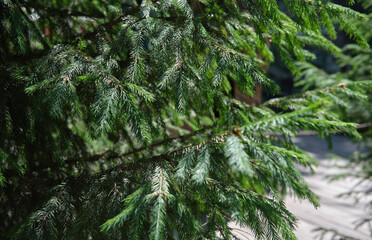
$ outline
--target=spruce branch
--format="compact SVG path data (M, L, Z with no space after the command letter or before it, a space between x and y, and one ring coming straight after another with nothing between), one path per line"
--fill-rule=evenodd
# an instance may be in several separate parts
M175 156L189 151L192 149L196 151L205 150L205 146L212 144L225 144L224 138L233 135L239 136L250 132L254 130L258 131L260 128L274 130L273 132L266 132L267 135L275 136L280 128L276 127L268 127L271 121L274 124L287 125L286 121L281 119L287 119L287 122L292 117L301 115L313 110L321 105L321 101L302 109L289 113L279 114L266 118L260 120L245 126L239 128L235 128L229 131L211 137L207 140L203 141L196 145L192 145L161 154L150 158L146 158L139 161L135 160L130 163L123 163L113 168L107 170L101 173L98 173L92 176L92 179L118 171L122 172L141 167L144 164L155 163L161 161L171 161ZM347 123L338 124L340 123L333 121L320 120L311 118L304 118L302 122L303 125L297 126L292 130L298 131L298 127L307 129L312 128L317 128L317 134L322 133L324 131L323 127L319 127L316 125L326 124L330 127L335 129L335 131L345 131L350 134L354 134L355 136L359 136L357 132L353 132L356 125L357 124ZM299 132L291 133L291 137L295 137ZM192 133L186 137L194 136L196 134ZM84 178L83 175L77 178ZM91 177L87 176L89 180ZM204 129L200 131L206 130Z
M24 19L28 22L28 24L32 25L33 29L35 33L36 35L37 33L38 38L41 42L45 50L51 49L48 43L45 39L43 35L40 31L40 30L35 24L28 16L23 10L21 6L16 2L14 3L17 7L19 12L23 15Z
M99 26L94 30L83 35L83 38L87 39L91 39L95 38L98 33L103 30L106 32L110 30L115 26L124 21L128 20L131 16L136 14L138 13L140 9L139 7L136 7L130 10L131 11L126 12L118 17Z
M37 9L41 15L47 17L57 15L63 17L69 16L80 17L86 17L94 19L99 18L103 18L106 16L100 12L96 13L91 13L73 10L67 9L62 9L50 7L45 6L35 1L26 1L22 0L18 2L23 6L29 9Z
M211 127L213 126L207 126L197 131L194 131L188 134L175 137L168 138L151 144L148 146L144 146L140 148L136 149L123 153L116 153L111 150L108 150L100 154L98 154L91 156L86 159L84 159L84 162L92 162L104 159L105 160L119 159L122 158L142 152L149 149L152 149L158 146L163 146L168 144L174 141L181 142L182 142L194 136L205 132L213 128ZM66 159L65 161L68 163L74 163L78 161L80 161L76 159Z

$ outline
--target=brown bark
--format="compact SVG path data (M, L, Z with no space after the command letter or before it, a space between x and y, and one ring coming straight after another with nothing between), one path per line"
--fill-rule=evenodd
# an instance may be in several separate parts
M262 100L262 86L258 84L255 87L255 96L251 97L240 91L239 87L238 86L235 82L232 81L233 85L232 87L233 89L233 97L238 100L242 102L246 103L253 106L257 106L261 104Z
M257 106L261 104L262 103L263 89L262 85L258 84L256 84L255 89L255 95L252 97L251 97L240 91L238 86L235 82L231 81L230 82L234 83L232 84L233 92L233 97L238 100L253 106ZM262 69L267 73L269 68L268 66L261 66ZM267 46L270 46L270 40L269 38L266 42ZM258 58L263 59L263 58L258 52Z

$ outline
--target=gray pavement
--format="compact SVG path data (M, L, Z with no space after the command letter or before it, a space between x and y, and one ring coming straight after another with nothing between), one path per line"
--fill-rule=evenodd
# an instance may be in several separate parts
M288 208L299 220L298 226L295 232L299 240L309 240L320 239L319 232L314 232L314 229L321 227L334 230L345 235L361 240L371 240L370 229L366 226L355 229L355 221L363 217L372 216L372 210L365 208L364 204L372 199L365 199L357 205L352 198L338 198L337 195L344 193L351 189L358 180L352 179L346 179L331 182L324 177L330 174L340 173L346 171L336 167L335 165L345 163L346 160L341 160L329 155L330 153L338 155L344 158L348 158L357 148L347 137L341 136L332 136L333 146L333 150L329 151L325 140L320 139L315 136L303 136L295 139L295 143L317 160L319 166L315 168L316 174L312 175L308 170L301 170L306 180L312 189L320 198L321 208L315 209L308 201L301 201L291 196L286 196L286 203ZM233 223L228 224L235 229L235 233L242 239L254 239L248 229L237 226ZM333 239L331 233L324 236L323 240L329 240ZM334 238L334 240L346 240L341 238ZM370 187L372 183L366 183Z
M308 240L319 239L319 232L312 231L319 227L336 230L338 232L356 239L367 240L371 240L370 232L367 226L355 229L355 221L364 217L372 216L371 209L366 209L365 204L372 199L364 199L358 205L353 198L339 198L338 195L347 192L358 182L358 180L349 178L330 182L326 177L327 175L350 171L347 169L339 169L336 165L344 164L346 160L338 159L330 154L335 154L346 159L357 149L356 145L351 142L346 136L332 136L333 147L332 152L328 150L326 141L313 136L307 136L294 139L298 146L305 150L318 161L319 166L315 168L316 174L312 175L307 171L303 171L306 180L309 184L311 188L320 198L321 207L315 210L312 205L305 201L300 201L292 197L287 197L286 202L289 210L299 218L299 222L296 234L300 240ZM328 240L332 239L332 234L328 233L323 239ZM366 187L367 184L361 187Z

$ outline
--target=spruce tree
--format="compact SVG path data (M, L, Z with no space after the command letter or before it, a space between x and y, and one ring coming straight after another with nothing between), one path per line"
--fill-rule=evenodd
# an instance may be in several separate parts
M286 208L282 198L287 192L318 206L317 196L310 190L298 169L300 165L311 169L316 162L291 141L302 130L311 130L328 139L336 131L359 137L354 123L341 121L338 115L328 111L330 106L346 97L365 99L364 91L372 85L370 81L357 81L333 85L291 96L270 99L257 107L234 99L231 90L234 83L245 95L254 96L256 84L261 85L266 93L274 95L281 91L274 81L268 78L263 68L274 60L274 49L292 73L297 73L296 61L309 61L315 57L306 47L315 45L337 55L341 50L329 40L336 37L335 27L339 27L352 37L361 48L368 49L368 43L355 25L354 20L363 20L367 16L328 1L309 1L286 0L279 4L273 0L202 0L144 1L2 0L0 4L0 85L0 205L0 239L235 239L234 233L228 225L229 220L251 229L256 239L296 239L293 232L297 220Z

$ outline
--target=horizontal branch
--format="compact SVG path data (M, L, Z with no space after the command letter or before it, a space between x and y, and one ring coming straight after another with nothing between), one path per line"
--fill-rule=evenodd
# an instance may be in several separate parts
M138 12L140 8L138 7L136 7L128 11L116 18L110 21L99 26L94 30L83 35L84 38L87 39L91 39L95 37L99 32L101 29L105 29L107 31L111 29L118 24L126 19L125 16L129 16L134 14Z
M44 56L48 51L49 50L41 50L39 51L31 52L27 54L23 55L13 55L7 56L7 61L10 62L30 62L32 60L40 58Z
M146 147L146 146L123 153L114 153L110 150L103 152L104 153L94 155L87 158L82 161L86 162L94 162L102 159L109 160L126 157L127 156L142 152L143 151L159 146L164 145L173 141L177 140L182 141L189 138L201 133L212 128L212 126L206 126L206 127L188 134L176 137L168 138L158 142L156 142ZM70 164L79 161L76 159L69 159L65 160L65 162ZM106 155L110 153L110 152L113 154L108 155Z
M224 143L223 137L235 134L236 136L241 134L240 128L235 128L232 130L216 136L211 139L206 140L199 144L185 147L149 158L142 160L138 161L134 161L130 163L123 163L115 167L109 169L105 171L88 177L89 180L98 178L104 175L106 175L118 170L122 172L139 168L144 164L150 164L155 163L161 161L169 160L175 156L179 154L189 150L193 148L197 150L209 143L213 142L218 143ZM304 136L317 135L318 133L314 131L302 131L296 136ZM364 123L356 127L358 130L367 128L372 126L372 123ZM272 133L268 133L268 135L275 136L281 136L280 134ZM84 176L79 176L81 177L77 177L80 181L84 181ZM122 154L127 155L132 154L132 152ZM162 143L158 142L157 145L159 145ZM197 134L194 131L193 135Z
M319 134L317 131L301 131L296 135L299 136L315 136ZM372 123L362 123L355 127L355 129L360 131L370 128L368 127L372 127ZM282 134L279 134L269 133L269 135L274 136L282 136ZM342 133L342 131L337 131L332 134L335 134Z
M61 8L62 9L48 7L38 3L37 1L25 2L27 1L20 1L20 2L25 8L32 9L36 11L38 11L38 15L43 16L48 16L53 17L57 16L55 15L64 17L69 16L79 17L98 18L105 18L104 14L97 12L93 14L92 13L77 11L70 10Z
M168 152L152 157L137 161L134 161L130 163L122 163L115 167L109 169L103 172L98 173L90 176L79 176L74 179L80 181L87 181L98 178L102 176L107 175L115 171L119 170L122 172L136 169L143 166L143 164L149 164L161 161L169 160L175 156L183 153L192 149L196 150L196 151L200 149L207 144L209 144L212 142L217 143L221 143L225 141L222 138L226 136L235 134L239 135L241 132L239 128L235 128L231 131L229 131L222 134L217 135L210 139L204 141L198 144L185 147ZM188 135L189 138L191 134L195 135L197 131Z

